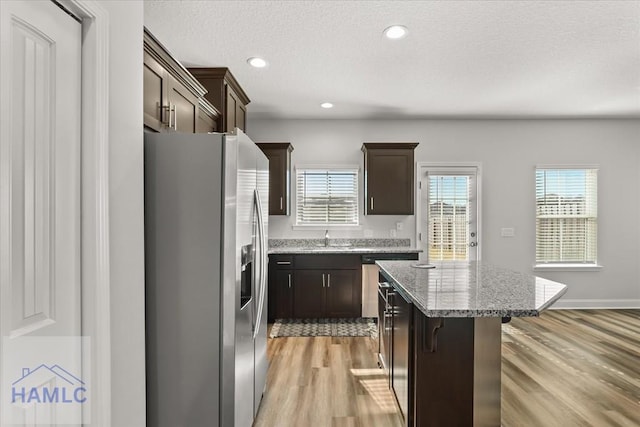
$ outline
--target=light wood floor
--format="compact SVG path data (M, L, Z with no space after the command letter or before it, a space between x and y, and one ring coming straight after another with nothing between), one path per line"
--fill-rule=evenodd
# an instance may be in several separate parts
M515 319L503 326L502 349L502 423L503 427L640 426L640 310L547 310L540 318ZM402 425L394 400L377 365L377 342L369 338L317 338L277 338L268 340L268 354L270 362L266 391L254 426L263 427L310 426L387 426L392 427Z

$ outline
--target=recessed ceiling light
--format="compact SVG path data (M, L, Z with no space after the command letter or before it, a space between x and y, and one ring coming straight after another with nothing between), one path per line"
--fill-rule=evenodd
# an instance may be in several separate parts
M267 61L262 58L258 57L252 57L247 60L248 64L256 68L263 68L267 66Z
M323 108L328 109L333 108L334 105L332 103L328 102L325 102L320 105Z
M383 32L384 36L390 39L394 40L403 38L407 35L408 31L408 30L405 26L399 25L394 25L387 27Z

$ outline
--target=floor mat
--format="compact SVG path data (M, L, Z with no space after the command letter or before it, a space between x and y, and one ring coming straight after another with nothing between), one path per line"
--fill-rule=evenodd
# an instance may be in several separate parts
M323 336L346 337L364 337L369 336L373 338L377 337L377 326L373 318L317 318L313 319L276 319L271 330L270 338L285 337L308 337Z

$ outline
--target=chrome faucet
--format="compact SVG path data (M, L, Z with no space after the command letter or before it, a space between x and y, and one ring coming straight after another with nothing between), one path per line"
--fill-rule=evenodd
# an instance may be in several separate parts
M328 230L329 229L325 230L325 237L324 235L325 243L325 247L328 247L329 245L329 235Z

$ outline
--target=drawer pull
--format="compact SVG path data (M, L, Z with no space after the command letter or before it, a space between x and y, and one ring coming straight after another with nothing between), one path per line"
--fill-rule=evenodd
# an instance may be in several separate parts
M291 261L277 261L276 264L279 265L291 265Z

